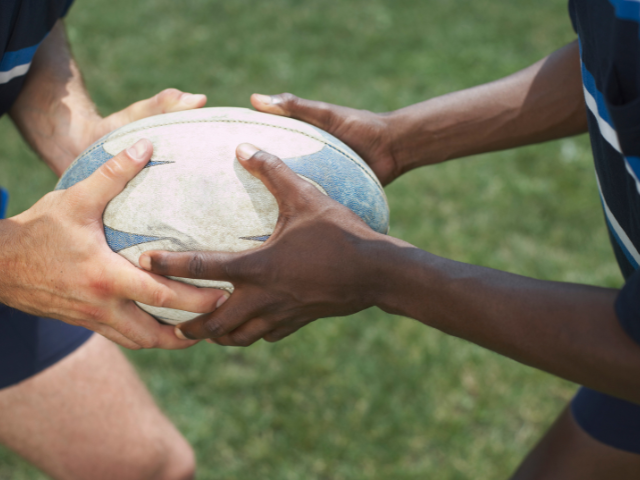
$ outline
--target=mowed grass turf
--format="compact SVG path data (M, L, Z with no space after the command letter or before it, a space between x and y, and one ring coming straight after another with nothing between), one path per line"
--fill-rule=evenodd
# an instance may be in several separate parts
M198 479L440 479L505 479L573 395L576 386L411 321L372 309L347 318L320 320L278 344L259 343L247 349L225 348L203 344L183 352L143 351L128 354L158 401L195 448L199 463ZM163 0L78 0L67 20L69 35L93 97L105 115L169 86L209 95L209 106L249 106L249 94L291 91L301 96L383 112L504 76L532 63L575 38L563 0L457 0L366 0L332 1ZM392 214L391 234L440 255L544 279L618 287L622 281L610 249L597 195L588 139L584 136L541 145L466 159L410 172L387 188ZM54 186L56 179L25 146L7 118L0 120L0 183L12 190L11 215L26 209ZM5 449L0 451L0 479L40 479L44 476Z

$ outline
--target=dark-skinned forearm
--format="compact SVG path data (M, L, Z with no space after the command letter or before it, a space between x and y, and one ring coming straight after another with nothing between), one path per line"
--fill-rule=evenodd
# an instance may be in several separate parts
M393 154L402 173L421 166L470 155L499 150L560 138L585 132L588 127L581 78L578 42L573 42L533 65L519 72L494 82L442 96L387 114L386 119L393 136Z
M387 312L407 316L452 335L460 337L519 361L580 384L632 401L640 403L640 348L621 328L613 308L618 290L581 285L537 280L478 266L460 263L435 256L396 239L385 239L377 245L377 278L385 279L379 287L378 306Z

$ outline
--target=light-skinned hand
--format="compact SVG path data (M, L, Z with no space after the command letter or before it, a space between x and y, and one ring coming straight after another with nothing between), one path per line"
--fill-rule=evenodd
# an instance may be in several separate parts
M143 271L110 249L106 242L102 218L106 206L146 164L151 157L153 149L150 141L143 139L105 163L88 178L67 189L49 193L27 211L6 220L0 221L0 242L2 249L0 256L0 302L31 314L59 319L68 323L88 328L127 348L154 348L177 349L191 346L195 342L182 340L176 337L171 326L162 325L136 305L134 301L155 306L187 310L197 313L211 312L224 294L221 290L201 289Z
M186 93L174 88L164 90L152 97L136 102L120 111L103 118L96 114L91 116L83 122L76 122L70 125L66 137L61 137L58 142L65 153L63 161L57 163L63 167L53 169L60 176L73 160L92 144L110 132L135 121L160 114L177 112L200 108L206 104L207 99L206 95Z

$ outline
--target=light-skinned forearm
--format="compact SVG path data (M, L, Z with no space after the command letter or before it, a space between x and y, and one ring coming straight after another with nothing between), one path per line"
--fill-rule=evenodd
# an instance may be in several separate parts
M112 131L131 122L154 115L200 108L206 104L206 95L193 94L170 88L164 90L150 98L138 101L104 118L99 114L86 89L80 72L71 53L62 21L58 21L35 55L23 88L10 112L12 118L26 140L58 176L66 169L79 154L97 140Z
M59 20L36 52L22 91L10 111L12 119L30 145L55 173L59 176L86 146L81 141L89 136L87 129L91 129L101 118L87 92L79 69L74 60L70 50L63 21Z
M378 306L388 312L407 316L447 333L467 340L519 361L581 384L640 404L640 348L621 328L613 308L618 290L581 285L538 280L482 267L457 262L436 256L398 240L386 237L375 246L378 260L378 278L385 279L380 284Z
M581 78L578 42L573 42L526 69L494 82L442 96L386 114L388 124L393 132L393 154L402 173L421 166L461 157L546 141L582 133L587 130L587 119Z

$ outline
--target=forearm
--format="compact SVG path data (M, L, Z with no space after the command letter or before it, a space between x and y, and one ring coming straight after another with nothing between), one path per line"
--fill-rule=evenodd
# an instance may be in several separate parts
M640 403L640 348L621 328L613 308L618 290L573 284L543 281L440 258L395 239L382 242L384 252L377 253L384 271L379 278L389 278L377 303L383 310L413 318L447 333L470 341L516 360L597 390Z
M100 117L86 90L81 74L73 58L69 47L63 22L59 20L35 55L24 86L10 113L12 119L30 145L57 175L61 174L75 158L86 146L79 140L88 137L84 130L90 128Z
M533 65L515 74L494 82L432 99L388 114L387 120L393 132L393 155L402 172L421 166L470 155L499 150L550 140L585 132L587 128L586 111L581 80L578 42L573 42Z

